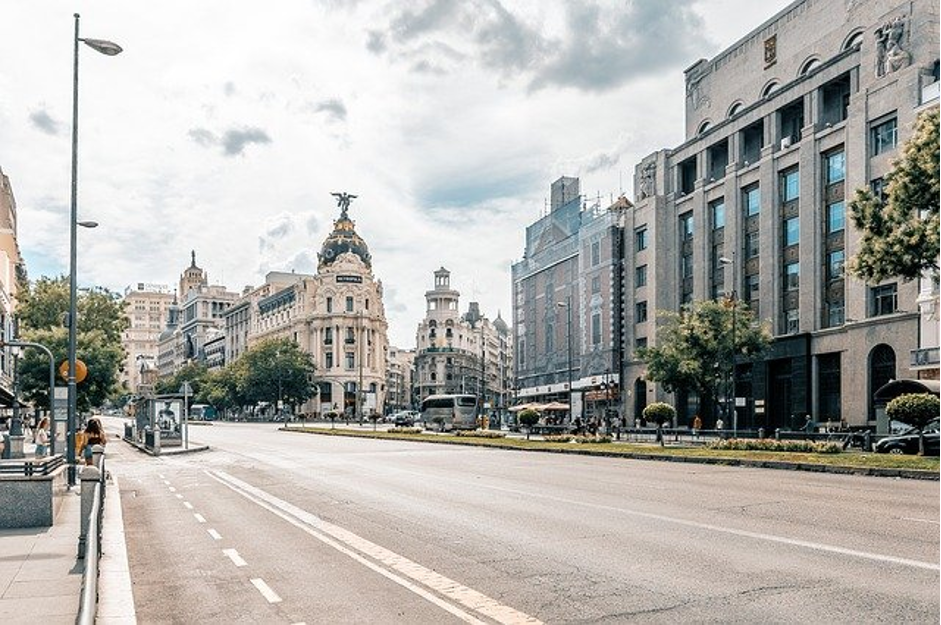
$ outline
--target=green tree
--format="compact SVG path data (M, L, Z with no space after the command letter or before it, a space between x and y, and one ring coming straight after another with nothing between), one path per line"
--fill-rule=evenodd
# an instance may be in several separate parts
M198 401L211 405L217 410L223 413L246 405L239 391L239 373L241 368L235 362L223 368L208 372L203 381L202 387L197 397Z
M204 364L196 362L189 362L184 365L172 375L158 380L154 390L156 394L180 394L180 390L184 382L188 382L192 390L192 396L194 400L200 396L207 374L207 369Z
M647 366L646 380L661 384L667 392L685 391L694 391L700 398L702 406L710 409L728 379L729 367L733 359L756 358L766 350L771 340L770 330L756 322L752 313L742 300L699 300L678 313L659 311L658 316L662 321L657 331L656 346L638 350L638 356ZM734 323L734 346L733 341L733 319Z
M656 442L659 442L663 447L664 443L662 428L665 424L672 423L676 416L676 410L672 405L662 402L655 402L645 407L642 414L645 421L654 421L657 425L656 438Z
M899 277L906 280L916 279L926 271L938 273L939 243L939 197L941 190L939 183L939 110L934 108L919 115L912 137L904 145L901 158L895 162L893 168L884 178L885 198L876 197L869 189L858 189L849 206L852 222L862 233L860 246L848 266L851 273L868 282L875 283L890 277Z
M919 455L924 455L925 451L923 430L928 423L934 419L938 418L941 401L937 396L927 393L920 393L916 394L903 394L890 401L886 407L886 414L890 419L897 420L919 429Z
M236 364L241 368L239 376L239 393L247 403L267 402L274 405L280 399L286 404L296 406L305 402L314 396L318 390L313 380L315 369L309 354L301 350L297 344L289 339L273 339L259 343L247 351Z
M87 378L76 385L78 410L86 411L116 396L120 390L117 381L124 357L121 335L128 322L124 312L124 302L115 294L101 287L79 291L76 304L78 312L76 346L76 357L87 365ZM21 283L17 296L18 339L43 344L51 350L56 360L56 368L68 359L68 342L67 315L69 308L69 282L66 276L51 278L43 276L33 283ZM27 349L17 365L23 397L38 406L48 406L48 358L39 350Z
M540 413L532 408L527 408L520 411L517 417L519 423L527 428L527 439L529 439L532 428L540 420Z

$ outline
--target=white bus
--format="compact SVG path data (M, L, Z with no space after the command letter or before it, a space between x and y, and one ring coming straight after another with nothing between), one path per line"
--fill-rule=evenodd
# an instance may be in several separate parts
M422 402L421 409L421 415L425 428L437 428L442 430L463 429L472 430L477 428L477 396L458 393L457 395L431 395Z

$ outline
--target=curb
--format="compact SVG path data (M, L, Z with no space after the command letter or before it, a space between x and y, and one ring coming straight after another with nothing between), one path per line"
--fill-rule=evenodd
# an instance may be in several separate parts
M514 451L569 454L642 460L745 467L803 471L810 472L937 481L941 478L939 472L923 470L870 467L858 467L769 460L754 460L735 458L709 458L686 456L672 456L639 452L627 452L621 453L568 448L548 449L539 449L519 447L509 447L466 441L439 440L435 441L412 439L405 437L383 437L422 443L460 445ZM333 429L329 435L318 431L279 428L283 431L332 436L347 436L367 438L379 438L368 436L360 436L356 433L344 433Z
M102 552L99 565L99 601L96 622L101 624L116 623L133 624L137 622L130 571L127 554L126 539L121 502L120 486L116 475L109 472L109 479L112 483L108 486L108 494L105 498L105 519L102 532Z
M142 444L122 437L121 440L142 452L154 457L158 457L193 453L211 450L209 445L192 446L188 449L178 448L169 448L173 451L167 450L163 451L159 454L155 454L153 451Z

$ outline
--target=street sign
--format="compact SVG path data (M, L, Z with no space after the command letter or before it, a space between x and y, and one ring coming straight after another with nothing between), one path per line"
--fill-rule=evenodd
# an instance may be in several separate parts
M76 359L75 364L75 380L77 384L81 382L87 377L87 367L83 361ZM68 380L69 366L69 361L67 359L61 363L58 371L61 378Z
M65 423L68 419L68 387L54 387L54 399L55 421Z
M193 392L192 388L189 382L183 382L179 390L179 393L185 395L191 395Z

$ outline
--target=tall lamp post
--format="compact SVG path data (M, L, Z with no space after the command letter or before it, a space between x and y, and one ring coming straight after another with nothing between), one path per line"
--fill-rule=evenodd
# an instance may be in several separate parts
M737 301L735 285L736 283L734 257L734 251L731 258L725 257L719 257L720 264L730 266L732 271L732 285L729 298L732 307L731 332L731 340L729 364L729 372L726 390L726 401L727 409L731 411L733 433L733 437L737 439L737 409L735 405L735 383L736 373L735 368L736 346L736 323Z
M73 93L72 122L71 171L70 236L70 294L69 305L68 386L67 443L68 483L70 487L76 486L75 449L75 438L77 423L76 367L77 321L77 228L79 224L77 217L77 170L78 134L78 91L79 41L97 51L110 57L121 53L123 48L112 42L104 40L79 38L80 15L76 12L74 19Z
M573 406L572 372L573 366L572 333L572 321L571 296L568 296L565 302L557 302L557 306L566 309L567 321L567 340L568 362L568 388L569 394L568 398L569 410L569 416L570 422L574 423Z

